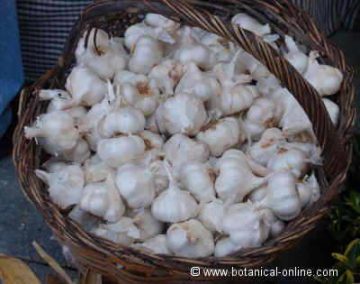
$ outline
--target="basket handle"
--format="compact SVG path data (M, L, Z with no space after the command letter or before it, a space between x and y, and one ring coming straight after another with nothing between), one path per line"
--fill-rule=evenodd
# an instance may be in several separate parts
M203 9L196 9L186 1L168 0L161 0L168 6L181 18L186 20L208 31L230 39L234 42L238 43L245 51L252 55L269 69L293 95L302 107L313 124L314 132L323 151L324 165L324 169L326 174L329 179L335 178L334 174L341 172L349 163L343 158L347 156L344 144L338 132L333 124L320 96L317 92L288 61L269 44L264 41L259 37L237 26L230 24L226 24L217 16ZM192 3L196 5L196 1L188 1Z

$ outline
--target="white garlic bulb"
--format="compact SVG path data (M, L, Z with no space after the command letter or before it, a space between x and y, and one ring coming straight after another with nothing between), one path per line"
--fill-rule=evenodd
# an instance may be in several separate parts
M209 149L208 149L207 145L201 142L192 139L184 135L180 134L176 134L169 139L165 144L163 149L165 153L165 156L168 161L172 163L172 165L178 168L183 164L189 162L203 162L207 161L210 155Z
M61 208L65 209L68 207L79 203L83 193L84 181L84 173L79 165L67 165L69 166L64 166L54 172L47 172L40 170L36 170L35 173L39 178L49 186L48 190L51 200Z
M239 123L237 119L232 117L228 117L219 120L208 127L208 128L197 134L196 139L208 145L212 156L220 156L227 150L235 146L244 142L245 138L240 131L240 127Z
M182 223L176 224L171 225L167 231L167 241L169 249L176 255L179 256L191 258L206 257L211 255L214 251L214 240L211 232L206 229L199 221L193 219Z
M264 221L266 224L266 225L270 227L270 235L271 237L275 237L279 236L284 229L285 227L285 223L277 218L274 214L270 209L263 209L260 211L264 219Z
M215 199L214 180L213 173L208 165L198 162L190 162L183 165L180 171L180 179L185 188L200 202L205 202L203 203L209 202Z
M196 216L198 212L198 205L196 201L189 192L181 190L177 182L175 181L169 165L165 164L169 179L169 187L158 195L153 202L151 207L151 211L154 217L160 221L165 222L175 223L187 220Z
M160 62L163 57L164 50L163 46L160 41L148 36L142 36L136 43L134 51L130 59L129 64L129 70L136 73L144 74L148 74L154 66Z
M259 202L259 205L271 209L276 216L280 219L286 221L292 220L298 216L301 210L301 203L299 195L296 189L296 179L294 175L290 172L277 172L270 176L268 180L267 192L265 198Z
M57 111L59 110L63 110L67 108L72 105L71 99L71 95L67 92L63 90L57 89L53 89L47 90L43 89L38 93L40 101L50 101L48 106L47 108L47 112Z
M280 147L277 151L275 155L269 160L267 166L270 170L274 172L287 171L291 171L295 176L299 178L303 176L306 172L309 166L309 160L305 153L301 150L297 148L290 148Z
M145 208L151 204L155 196L155 186L153 178L152 173L143 166L136 165L132 164L126 164L117 169L116 180L116 184L121 196L125 199L127 203L130 208Z
M96 235L111 241L117 244L127 246L131 245L134 241L140 237L140 232L138 228L134 224L131 218L126 217L122 217L119 221L115 223L101 224L96 228L91 231Z
M113 173L115 171L103 161L102 161L98 155L94 155L89 159L85 161L84 166L85 179L87 184L92 183L100 182L105 180L109 174Z
M105 182L87 184L84 189L80 204L81 209L112 223L119 221L125 212L125 207L120 196L115 184L112 174L109 174Z
M262 214L257 209L253 204L248 202L249 203L241 203L235 204L229 207L224 216L222 224L222 228L224 232L229 235L232 242L242 248L246 248L259 247L268 237L270 228L265 222Z
M217 232L222 233L222 224L225 213L228 206L228 204L219 199L214 199L214 200L208 203L204 204L201 205L201 209L198 217L199 219L206 228L212 232Z
M285 43L288 51L285 55L285 57L298 72L302 74L307 70L308 63L308 59L307 55L302 52L296 44L294 40L294 39L289 36L285 35Z
M340 114L340 109L338 105L332 101L328 99L324 98L322 100L326 108L333 123L336 127L338 125Z
M27 139L38 138L45 138L45 143L49 145L52 150L50 153L56 156L65 150L69 150L74 148L78 142L79 136L79 132L75 127L73 118L67 113L63 111L53 111L55 112L46 113L39 116L33 127L25 127L25 136Z
M82 226L86 231L90 231L95 227L99 225L100 219L93 215L81 209L79 205L77 205L69 212L68 217Z
M91 154L90 151L88 143L83 139L79 139L76 144L75 147L69 150L66 150L61 153L60 158L62 158L67 161L74 162L82 163L89 158Z
M165 17L160 14L148 13L145 17L144 22L149 25L153 27L159 27L163 28L168 31L176 31L180 26L180 24L175 22L172 20Z
M79 41L75 52L76 58L80 58L83 54L85 54L87 50L85 47L85 38L87 35L88 39L87 44L87 48L93 50L94 50L96 46L99 50L105 50L109 48L110 42L110 38L108 33L101 29L92 28L90 31L86 31Z
M205 73L201 72L197 65L193 63L189 63L186 68L186 72L181 79L176 88L175 93L185 93L193 95L199 99L204 102L215 96L219 96L221 92L221 88L219 83L216 78Z
M225 201L230 199L234 202L239 202L243 200L245 196L258 187L260 187L264 182L264 178L257 177L253 174L250 166L245 155L241 151L237 150L229 150L216 162L216 167L219 171L219 174L216 180L215 185L215 189L218 195L221 199Z
M297 189L301 203L302 207L305 207L310 205L317 201L320 197L321 193L320 191L320 187L317 181L315 174L314 173L304 181L300 183L297 184Z
M232 19L232 21L233 25L237 25L244 29L254 33L255 34L259 36L263 36L271 33L271 30L269 24L267 24L263 25L254 18L244 13L240 13L235 15Z
M223 38L217 35L218 34L209 33L200 29L203 33L203 34L199 36L199 40L201 43L205 45L215 54L216 62L225 62L230 61L234 54L236 50L235 44L234 43ZM193 34L197 32L196 28L193 28Z
M150 72L148 77L156 82L156 84L163 94L170 95L174 94L175 88L178 84L184 73L184 68L182 64L174 60L168 59L155 66Z
M170 255L172 254L169 249L167 243L166 235L162 234L153 237L146 240L142 243L134 244L133 247L143 249L145 249L153 253L157 254Z
M214 254L215 257L222 257L227 256L233 253L234 253L242 248L241 245L238 245L233 242L229 237L223 237L216 242Z
M286 139L280 129L276 128L270 128L265 130L261 137L261 139L250 147L248 153L251 158L256 162L266 167L271 157L277 152L278 145Z
M164 128L162 132L166 132L171 134L184 133L182 134L194 135L204 126L207 120L207 113L204 106L202 101L197 98L187 94L177 94L177 95L166 100L156 112L157 116L158 127L161 122L163 124Z
M154 133L150 131L145 130L145 131L140 132L138 135L143 139L147 149L162 149L162 148L164 144L164 138L158 134Z
M85 107L81 106L76 106L78 107L74 107L64 110L74 119L74 123L77 127L78 126L82 123L82 121L86 115L87 115L88 111Z
M174 58L184 64L192 62L196 64L200 68L207 70L211 69L215 63L216 58L214 53L206 46L200 42L199 43L192 34L192 29L189 27L184 27L180 38L179 47L175 50Z
M72 101L73 105L78 105L91 106L96 104L100 102L104 97L107 92L107 87L105 82L103 81L94 73L89 69L83 66L75 66L72 70L68 77L65 85L66 89L72 96Z
M151 238L161 233L162 232L164 227L163 224L153 217L150 210L148 209L141 209L134 212L133 221L136 226L137 226L140 232L140 240L146 240Z
M145 146L144 142L140 137L136 136L119 136L121 137L100 140L97 147L97 153L104 162L111 167L118 167L128 162L130 162L138 158L145 153Z
M309 82L318 92L322 96L327 96L336 94L340 90L343 79L344 76L340 70L334 67L328 65L318 64L317 57L319 56L318 52L311 51L309 58L309 64L307 69L304 75L304 78L309 81Z

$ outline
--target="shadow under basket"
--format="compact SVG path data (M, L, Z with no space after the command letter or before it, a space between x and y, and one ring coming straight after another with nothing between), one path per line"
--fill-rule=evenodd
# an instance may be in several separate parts
M129 0L113 1L99 1L87 7L71 31L64 52L56 66L45 74L32 86L22 92L18 114L19 120L14 136L14 147L13 158L22 188L25 194L41 213L60 242L69 247L81 269L85 270L89 269L107 276L116 283L179 283L191 279L189 271L192 266L209 267L255 267L271 262L282 252L297 244L302 237L310 232L327 212L330 202L338 195L346 177L352 154L350 141L355 118L354 93L352 82L352 71L346 64L343 53L331 44L327 40L307 14L284 0L221 0L217 1L175 0ZM193 259L171 256L155 255L115 244L86 232L55 205L50 199L44 185L36 176L34 172L44 161L45 155L33 140L29 141L24 136L24 126L31 125L39 114L45 111L46 104L39 101L38 92L44 88L64 88L66 76L75 62L74 52L81 36L91 28L100 28L106 30L111 36L123 36L127 27L141 21L148 12L159 13L184 25L195 26L216 34L237 44L265 65L294 96L306 112L313 125L315 134L322 149L323 165L315 170L322 189L321 199L304 211L294 220L288 223L284 231L277 238L267 241L262 247L243 250L229 256L220 258L212 257ZM338 128L333 125L319 95L313 87L273 48L258 37L231 24L231 17L240 12L245 12L264 23L269 23L273 31L282 36L289 34L310 50L316 50L320 52L322 62L338 68L344 73L344 79L340 92L333 97L341 110ZM200 276L193 279L197 281L211 281Z

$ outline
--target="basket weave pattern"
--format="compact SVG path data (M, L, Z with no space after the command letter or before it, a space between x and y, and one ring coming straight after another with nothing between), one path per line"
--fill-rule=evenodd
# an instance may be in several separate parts
M354 90L352 83L352 71L346 64L343 53L327 41L317 28L308 15L284 0L228 0L210 1L188 0L183 1L175 0L106 0L92 4L83 13L71 32L63 54L56 66L45 74L31 87L23 91L18 112L19 120L14 136L14 150L13 157L23 191L40 212L59 240L70 248L80 267L93 269L113 279L120 279L125 283L151 282L162 283L171 283L176 280L189 279L189 270L191 266L224 267L228 266L243 267L255 267L272 261L277 255L293 246L305 235L314 228L319 220L326 214L330 202L338 194L345 179L351 156L351 147L350 140L355 119ZM35 176L34 171L44 161L45 155L34 142L25 139L23 130L24 126L31 124L40 113L44 112L46 104L39 101L38 91L43 88L63 88L67 73L74 63L74 52L81 35L92 27L104 29L111 35L122 36L127 27L141 21L147 12L159 13L183 24L200 27L236 43L266 66L289 90L303 107L313 124L315 134L323 151L324 165L316 170L322 188L322 198L310 208L303 211L299 217L289 223L283 233L275 239L270 240L259 248L243 250L227 257L219 258L211 257L194 260L180 257L153 255L118 245L87 233L76 223L66 216L50 199L43 183ZM245 12L263 22L269 23L273 31L281 35L289 34L310 49L319 51L323 62L338 68L344 73L344 82L335 100L342 110L339 127L334 127L316 90L271 46L252 34L230 24L232 16L240 12Z

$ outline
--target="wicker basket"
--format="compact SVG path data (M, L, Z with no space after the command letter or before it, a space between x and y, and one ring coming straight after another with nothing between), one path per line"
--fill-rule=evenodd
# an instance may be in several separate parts
M41 213L61 243L66 244L71 250L81 268L93 270L121 283L170 283L190 279L189 270L191 266L212 267L255 267L272 261L277 255L293 246L305 235L315 227L317 223L326 213L330 202L339 192L344 181L351 158L350 138L355 117L354 98L354 89L352 85L352 73L346 64L343 53L328 42L318 30L309 16L284 0L221 0L217 1L177 0L132 0L112 1L98 1L86 8L71 33L63 54L56 67L45 74L31 87L22 92L19 110L19 121L14 136L14 150L13 157L23 191ZM196 260L170 256L152 255L129 248L120 246L87 233L76 223L70 219L50 200L43 183L35 176L34 171L43 161L44 155L34 142L25 139L23 130L24 126L31 124L44 109L45 105L39 102L38 90L44 88L62 88L68 71L74 63L74 51L81 35L92 27L104 29L112 35L122 35L127 27L143 19L144 15L149 11L158 13L190 26L197 26L237 43L246 51L265 64L269 69L293 94L307 113L314 126L314 131L323 150L324 165L316 170L323 192L319 201L288 224L284 232L278 237L267 242L260 248L242 250L230 256L221 258L209 257ZM344 80L340 92L334 97L341 108L341 120L337 129L333 126L321 100L316 92L286 60L267 44L252 34L231 25L231 17L238 12L246 12L261 21L270 23L272 29L280 35L289 34L308 47L320 51L322 61L343 70ZM205 280L198 276L195 281Z

